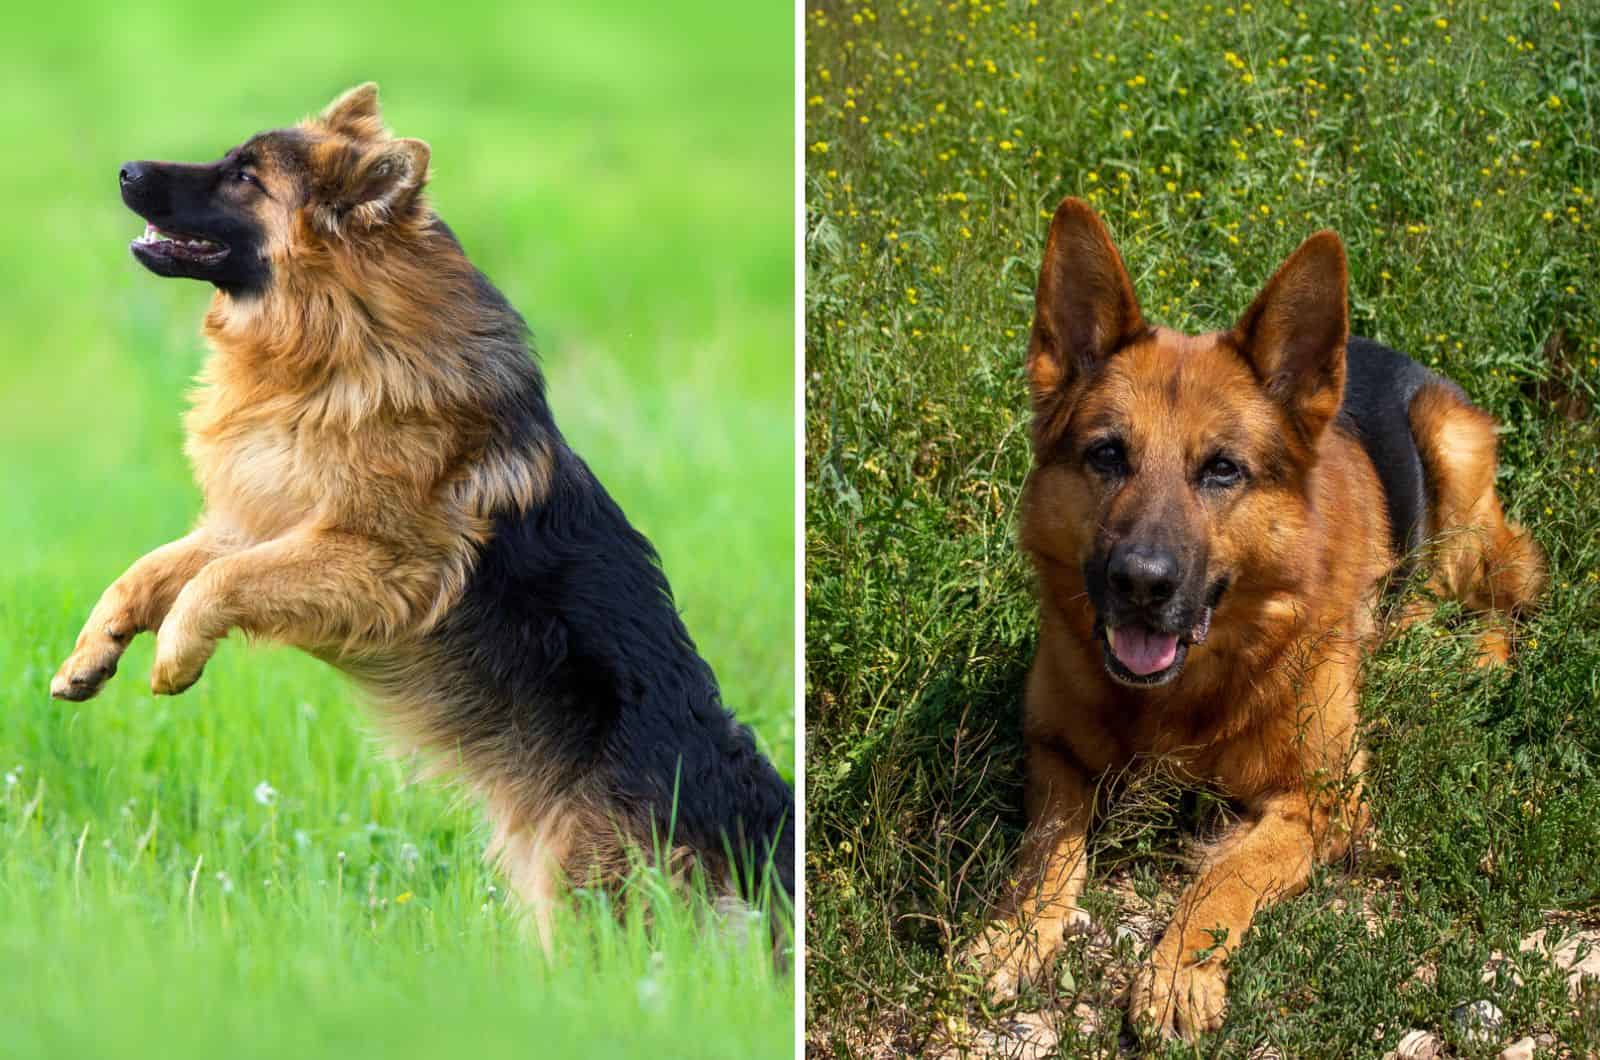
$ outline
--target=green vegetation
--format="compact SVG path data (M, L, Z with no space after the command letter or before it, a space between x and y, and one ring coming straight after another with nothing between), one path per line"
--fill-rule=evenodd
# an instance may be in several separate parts
M0 128L11 235L0 247L0 437L8 470L0 533L8 545L0 595L0 1042L6 1056L780 1056L792 1051L794 979L775 971L768 951L701 930L702 905L658 893L621 921L592 897L572 915L549 962L523 939L500 880L479 862L485 835L476 806L382 755L373 718L344 679L302 654L230 640L187 695L156 700L146 690L153 641L143 637L102 696L81 706L50 701L46 685L100 591L140 554L184 532L200 503L180 449L185 386L204 356L197 330L210 290L146 274L124 249L141 225L118 201L116 167L128 158L210 159L257 129L293 122L356 82L379 80L390 124L433 145L433 199L475 259L534 326L560 427L660 550L688 623L736 709L786 775L793 775L792 20L786 11L716 5L529 7L467 3L54 5L14 19L0 46L9 106Z
M1231 1020L1217 1036L1171 1055L1244 1056L1266 1044L1293 1058L1379 1055L1411 1027L1440 1030L1459 1056L1491 1056L1509 1039L1548 1030L1581 1055L1600 1046L1600 996L1576 1005L1538 964L1481 985L1479 968L1558 910L1576 918L1600 916L1600 685L1600 435L1593 409L1600 386L1600 153L1600 7L1576 3L1148 3L1113 0L1058 4L903 1L821 4L806 10L807 287L808 1039L819 1052L865 1056L973 1040L1022 1012L1043 1010L1071 1056L1115 1050L1120 1018L1110 1000L1144 942L1123 940L1111 955L1072 945L1053 989L998 1011L981 1004L973 976L945 960L1002 885L1022 823L1018 695L1034 642L1030 574L1014 543L1016 498L1029 462L1022 362L1044 232L1062 195L1089 197L1118 238L1148 318L1193 332L1229 326L1280 260L1310 231L1335 228L1350 252L1353 329L1400 348L1457 380L1503 423L1501 493L1550 554L1553 583L1510 672L1483 676L1471 670L1472 628L1445 615L1392 641L1369 663L1365 708L1376 828L1352 865L1321 871L1308 895L1268 911L1233 963ZM1108 919L1168 910L1180 884L1180 837L1205 818L1204 807L1131 797L1099 842L1090 898ZM1505 1010L1495 1041L1471 1044L1448 1013L1481 997ZM1105 1016L1086 1033L1070 1015L1079 1001Z

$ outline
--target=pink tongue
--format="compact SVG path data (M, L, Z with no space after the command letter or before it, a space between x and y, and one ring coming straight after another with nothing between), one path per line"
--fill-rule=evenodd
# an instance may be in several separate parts
M1172 664L1176 655L1177 635L1158 633L1138 625L1108 629L1107 633L1113 652L1120 663L1134 674L1144 676L1164 670Z

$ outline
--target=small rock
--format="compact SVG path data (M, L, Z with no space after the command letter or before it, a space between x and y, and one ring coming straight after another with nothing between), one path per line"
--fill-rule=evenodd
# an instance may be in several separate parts
M1435 1060L1442 1055L1444 1043L1438 1036L1424 1030L1411 1030L1402 1036L1396 1049L1384 1054L1384 1060Z
M1510 1044L1498 1054L1497 1060L1534 1060L1537 1044L1533 1037L1524 1037Z
M1086 1037L1093 1037L1101 1032L1103 1025L1103 1019L1100 1010L1085 1002L1079 1002L1072 1008L1072 1017L1080 1034Z
M1557 964L1569 973L1567 980L1569 995L1574 999L1578 998L1584 978L1600 979L1600 929L1581 933L1568 939L1558 948L1553 958Z
M1000 1030L980 1032L972 1043L976 1055L989 1056L1004 1056L1021 1060L1037 1060L1056 1055L1059 1043L1059 1036L1050 1020L1042 1013L1024 1012L1011 1017Z
M1538 950L1546 953L1557 967L1568 973L1567 982L1569 996L1576 1000L1580 994L1584 977L1600 979L1600 929L1579 932L1565 938L1554 950L1550 951L1545 929L1541 929L1521 941L1520 947L1523 951Z
M1462 1031L1465 1038L1469 1041L1483 1043L1490 1041L1495 1035L1503 1019L1503 1012L1489 1000L1478 1000L1455 1008L1451 1013L1451 1018Z
M1502 969L1508 969L1509 980L1513 985L1519 987L1523 985L1523 979L1510 960L1499 950L1494 950L1483 966L1480 975L1480 982L1485 985L1492 985Z
M1162 925L1160 920L1155 917L1139 913L1135 913L1127 916L1118 926L1115 933L1118 940L1127 940L1136 947L1152 942L1160 934Z
M1363 903L1362 918L1366 932L1369 937L1375 938L1383 932L1384 920L1370 904Z

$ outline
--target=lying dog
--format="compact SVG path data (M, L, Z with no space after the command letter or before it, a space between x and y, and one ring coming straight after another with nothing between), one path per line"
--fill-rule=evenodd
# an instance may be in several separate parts
M1345 253L1333 232L1316 233L1289 257L1231 331L1193 337L1146 324L1108 231L1086 203L1068 198L1054 216L1039 279L1027 364L1033 407L1033 467L1024 490L1020 540L1038 575L1041 614L1039 644L1025 692L1028 825L1018 895L969 951L994 994L1004 996L1046 969L1065 932L1087 920L1079 905L1096 776L1141 757L1157 757L1242 803L1245 817L1210 850L1130 992L1130 1017L1151 1031L1188 1036L1219 1027L1224 1011L1227 955L1240 944L1258 907L1300 891L1316 862L1339 857L1362 822L1357 709L1360 659L1378 632L1375 604L1392 570L1413 558L1429 564L1431 592L1486 615L1479 663L1504 663L1510 648L1509 618L1532 604L1544 580L1542 556L1528 534L1506 519L1494 490L1496 447L1493 422L1455 386L1393 350L1347 334Z
M345 670L372 692L404 747L424 749L459 771L484 800L494 828L491 847L548 944L548 916L562 880L584 885L618 881L636 854L663 854L675 869L692 859L719 891L753 897L770 872L793 897L793 793L721 703L716 683L681 622L654 552L556 429L521 317L473 265L422 194L431 153L424 142L388 135L371 84L349 91L315 120L256 135L212 165L130 162L119 172L123 201L148 223L132 254L156 275L202 279L217 287L203 330L212 350L187 422L189 450L206 502L194 532L147 555L106 590L50 688L55 697L83 701L99 691L136 633L158 631L152 691L179 694L198 680L218 641L234 629L301 647Z

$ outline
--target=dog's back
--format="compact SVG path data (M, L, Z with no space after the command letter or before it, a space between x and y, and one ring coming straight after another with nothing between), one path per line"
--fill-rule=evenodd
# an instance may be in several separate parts
M1424 469L1409 417L1411 402L1423 385L1446 385L1459 394L1459 389L1403 354L1371 340L1352 335L1346 347L1347 370L1343 402L1337 424L1356 436L1371 460L1382 485L1391 529L1391 542L1397 555L1408 555L1420 547L1427 533L1427 498Z
M715 889L752 897L768 870L792 898L793 793L757 748L752 734L723 707L715 678L682 623L656 553L558 431L548 408L542 378L525 351L525 323L481 273L476 285L479 344L470 356L482 374L502 381L494 401L475 411L483 443L454 481L487 525L453 601L421 636L336 661L369 685L392 710L406 744L441 755L487 798L494 831L491 852L536 906L563 878L581 885L614 881L627 871L632 857L662 854L676 867L692 858ZM536 476L539 500L526 506L509 499L516 491L497 486L479 502L480 478ZM529 452L542 454L535 468L527 468Z

